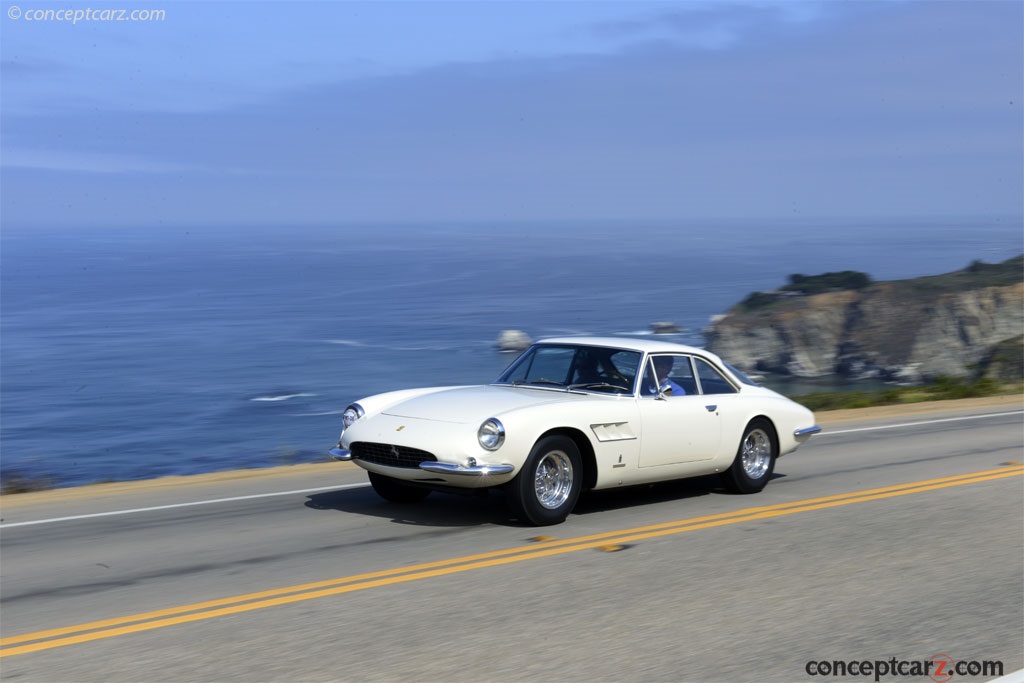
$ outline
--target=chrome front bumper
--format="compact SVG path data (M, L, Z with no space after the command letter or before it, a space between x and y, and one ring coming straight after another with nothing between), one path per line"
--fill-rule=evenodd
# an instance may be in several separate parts
M334 460L341 461L351 461L352 457L351 452L340 447L340 445L329 450L328 452Z
M816 425L811 427L800 429L794 431L794 437L808 437L812 435L816 434L822 431L822 427Z
M418 465L421 470L438 474L480 477L509 474L515 469L513 465L508 464L494 465L472 465L468 466L435 462L423 462ZM328 451L333 460L345 462L352 461L353 457L350 451L342 448L340 444Z
M433 462L424 462L419 465L419 469L434 473L452 475L475 476L480 477L494 475L502 475L510 473L514 470L514 466L506 464L498 465L483 465L465 466L445 463Z

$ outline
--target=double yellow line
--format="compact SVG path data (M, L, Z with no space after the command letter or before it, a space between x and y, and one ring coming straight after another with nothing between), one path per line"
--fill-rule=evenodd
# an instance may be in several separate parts
M1001 468L916 482L711 515L676 521L561 540L546 540L528 545L438 561L242 595L0 639L0 657L23 654L218 617L357 591L590 549L611 548L632 542L714 527L811 511L1016 476L1024 474L1024 466L1015 463Z

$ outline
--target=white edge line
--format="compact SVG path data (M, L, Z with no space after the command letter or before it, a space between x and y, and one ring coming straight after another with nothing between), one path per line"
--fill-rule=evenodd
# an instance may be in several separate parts
M137 513L212 504L256 499L269 497L302 494L330 490L340 490L367 487L369 483L339 485L251 495L182 503L88 514L14 523L0 524L1 529L58 522Z
M78 520L178 508L255 499L278 496L291 495L329 490L341 490L366 487L368 483L321 487L216 499L192 502L105 512L5 524L0 524L0 529ZM1024 410L1008 412L950 418L916 422L832 431L828 430L815 435L816 439L830 435L889 429L912 426L1022 414Z
M1003 416L1018 415L1024 413L1024 410L1017 411L958 417L937 419L906 423L840 430L825 430L814 436L817 438L830 435L869 431L881 430L949 422L969 420Z

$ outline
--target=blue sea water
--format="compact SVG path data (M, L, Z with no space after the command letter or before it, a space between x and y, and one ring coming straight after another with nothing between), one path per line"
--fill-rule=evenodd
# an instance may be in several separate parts
M831 222L373 226L127 230L5 230L0 237L0 453L3 473L50 478L59 486L322 460L337 438L340 411L358 397L397 388L489 382L511 359L492 348L501 329L523 329L534 338L568 334L643 334L653 321L670 320L690 330L677 339L700 346L707 321L753 291L777 287L789 274L861 269L882 280L954 271L975 259L996 262L1024 252L1020 218L1011 220L856 223Z

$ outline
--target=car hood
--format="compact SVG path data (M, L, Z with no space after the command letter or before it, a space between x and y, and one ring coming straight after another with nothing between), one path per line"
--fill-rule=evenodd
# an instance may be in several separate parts
M393 416L457 423L479 423L489 418L523 407L549 404L588 398L582 395L543 390L488 385L440 389L435 392L415 397L386 408L382 413Z

